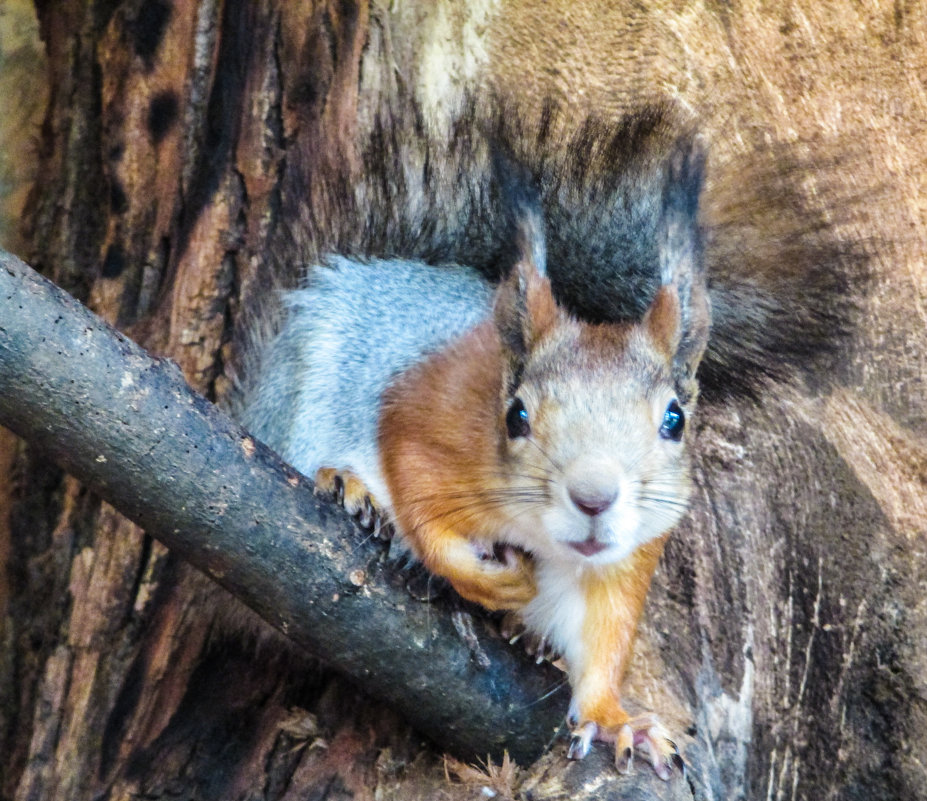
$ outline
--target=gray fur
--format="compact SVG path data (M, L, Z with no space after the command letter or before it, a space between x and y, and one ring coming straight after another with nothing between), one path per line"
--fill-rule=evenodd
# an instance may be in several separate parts
M383 507L389 508L389 497L379 467L376 432L380 397L396 375L476 324L489 314L493 288L473 270L455 266L436 268L415 261L361 261L331 255L325 265L311 268L305 287L281 294L285 314L280 331L258 354L259 374L253 377L244 402L243 421L250 430L300 471L312 478L318 467L329 466L355 471Z

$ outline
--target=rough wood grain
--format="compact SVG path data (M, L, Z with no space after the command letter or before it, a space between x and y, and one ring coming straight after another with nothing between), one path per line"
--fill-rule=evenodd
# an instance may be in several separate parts
M673 536L654 586L630 682L632 696L676 720L692 770L688 786L697 798L927 798L922 755L927 745L924 462L927 370L927 214L922 177L927 171L927 20L919 4L896 2L586 2L515 0L506 3L122 2L92 5L68 0L39 4L51 92L27 228L30 260L143 343L180 363L190 384L214 398L234 390L235 330L272 285L284 280L294 251L311 260L324 247L360 248L408 239L409 230L390 217L386 241L360 230L358 213L418 200L436 231L468 212L470 183L446 179L459 98L491 88L529 112L552 94L581 121L591 109L614 121L643 101L670 100L690 112L711 143L705 219L731 259L769 242L766 264L808 263L808 237L789 237L796 218L763 206L765 163L790 163L779 175L828 240L869 250L873 275L867 287L850 287L861 310L857 326L837 357L747 400L700 409L697 496L688 522ZM5 567L8 585L1 668L2 793L9 798L184 795L199 798L473 797L473 786L445 784L441 762L381 707L364 701L299 656L215 628L203 605L225 603L161 549L19 443L3 460L11 472ZM565 797L556 754L521 775L513 794ZM319 735L296 736L288 723L293 707L317 715Z

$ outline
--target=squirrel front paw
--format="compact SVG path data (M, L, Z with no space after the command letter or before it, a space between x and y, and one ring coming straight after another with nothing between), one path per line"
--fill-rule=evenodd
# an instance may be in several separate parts
M382 539L389 539L392 534L392 528L387 521L381 507L360 478L354 473L348 470L339 470L335 468L323 467L316 472L314 480L316 491L320 494L332 497L354 518L363 529Z
M587 755L594 740L615 744L615 767L623 774L630 774L635 753L650 764L659 778L669 781L675 769L685 776L685 764L675 744L656 716L652 714L644 714L627 719L623 724L606 727L591 721L579 722L573 730L568 755L569 759L582 759Z
M441 572L461 596L490 610L518 610L535 597L537 589L534 577L534 566L531 557L523 551L507 546L497 549L496 556L485 550L477 543L469 543L469 558L451 560Z

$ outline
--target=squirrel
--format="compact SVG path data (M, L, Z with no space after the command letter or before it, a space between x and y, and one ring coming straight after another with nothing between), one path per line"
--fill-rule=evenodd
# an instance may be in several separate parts
M526 200L514 202L513 266L496 288L474 269L463 266L436 267L410 259L362 259L333 255L309 271L304 287L283 293L283 325L266 346L244 406L244 423L295 467L315 479L318 490L338 493L346 509L366 521L389 520L413 553L433 573L446 578L461 596L492 610L510 610L563 656L572 690L570 758L584 758L595 738L614 744L617 769L627 772L636 751L665 779L684 764L667 732L653 714L629 717L620 701L620 687L649 585L669 533L685 512L690 491L687 443L698 393L696 371L709 339L710 313L697 211L705 158L698 139L674 151L656 211L659 286L641 320L614 322L585 322L557 302L546 273L543 211Z

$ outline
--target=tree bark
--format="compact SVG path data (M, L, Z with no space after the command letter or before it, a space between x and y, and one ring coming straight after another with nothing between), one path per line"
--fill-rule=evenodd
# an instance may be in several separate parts
M564 716L568 699L561 673L547 663L542 669L497 636L468 647L447 610L416 603L400 582L391 581L383 546L313 497L311 484L199 395L191 391L171 362L153 359L14 257L0 251L0 295L8 306L0 332L0 422L30 442L153 537L212 578L298 644L389 704L442 748L471 759L489 754L500 760L505 749L522 763L538 756Z
M177 363L190 386L213 401L230 402L241 365L240 335L265 298L326 250L462 259L479 235L479 181L474 178L463 100L503 97L514 116L536 114L554 97L577 130L591 114L616 123L643 105L671 101L690 110L709 143L709 182L704 199L710 271L722 262L783 268L802 296L802 266L865 246L872 275L832 299L857 305L856 326L838 353L748 397L703 404L697 415L696 492L691 514L671 539L653 588L627 686L630 701L659 710L674 730L691 769L687 780L664 785L641 769L630 779L613 775L603 748L585 765L567 765L558 747L499 788L511 797L882 798L927 798L921 755L927 743L927 607L922 594L927 578L927 415L922 399L927 373L927 222L921 182L927 145L927 98L914 77L927 71L925 18L908 3L799 2L780 7L753 4L513 2L498 4L131 0L95 3L36 3L48 59L49 102L38 146L37 177L23 225L27 260L146 348ZM438 753L396 714L258 627L215 624L227 597L27 444L4 433L0 442L0 610L0 797L47 798L472 798L473 776L448 784ZM747 315L752 285L745 279L740 297ZM801 213L786 213L782 185Z

